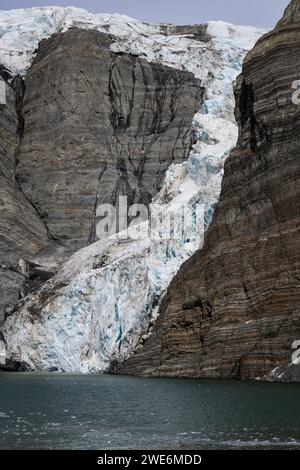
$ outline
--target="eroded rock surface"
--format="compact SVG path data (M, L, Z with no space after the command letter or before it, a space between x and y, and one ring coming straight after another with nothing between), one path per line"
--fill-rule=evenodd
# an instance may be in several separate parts
M38 210L54 238L65 243L73 251L96 240L96 208L102 203L117 204L119 196L128 195L128 204L137 203L148 204L161 188L165 173L170 164L185 161L193 142L192 119L201 104L203 92L199 81L190 73L148 62L132 55L110 52L110 36L94 30L83 30L74 28L64 33L55 35L50 39L42 41L36 58L26 78L26 89L22 111L25 119L24 133L18 157L17 179L24 192Z
M2 328L5 345L5 361L8 368L20 369L78 372L106 372L129 357L148 336L167 288L182 263L194 253L202 242L204 230L209 224L220 193L224 161L236 143L237 129L234 117L234 104L232 83L241 69L243 57L263 32L255 28L235 26L220 22L186 28L166 28L166 36L149 33L149 26L133 21L113 24L114 19L110 18L111 25L119 34L111 46L112 50L124 57L124 52L141 56L169 67L187 70L200 80L205 92L205 102L201 102L193 121L197 143L192 149L187 160L172 164L168 169L162 189L152 201L167 210L164 215L178 214L182 207L188 205L193 208L194 215L200 209L201 213L201 228L196 222L197 218L193 216L184 233L174 239L158 240L145 237L140 240L124 239L120 240L106 239L83 248L75 253L50 280L40 286L41 279L54 274L49 258L49 250L45 250L31 262L22 261L22 271L27 275L29 287L34 290L20 302L14 314L9 316ZM208 29L209 35L202 35ZM120 39L125 31L125 39ZM8 36L13 34L10 29Z
M96 209L101 202L116 204L120 195L127 195L129 204L136 202L148 204L160 188L169 164L185 161L193 141L192 119L202 102L203 89L199 81L190 73L147 62L129 54L118 54L110 51L111 40L109 35L97 31L74 28L42 42L33 65L24 81L19 75L13 78L5 67L1 67L1 84L5 86L5 98L0 106L0 288L0 318L16 304L20 297L37 288L46 278L54 273L58 264L69 254L96 240ZM24 273L19 265L20 258L37 266L34 273Z
M19 143L22 133L22 120L18 112L22 97L24 84L20 77L15 77L10 84L1 77L5 92L3 101L0 105L0 230L0 321L4 316L5 310L13 305L19 300L20 292L24 281L24 277L18 267L20 257L32 257L44 247L49 241L46 228L33 207L21 191L14 177L18 152ZM4 73L5 78L9 77Z
M204 248L185 263L171 284L151 336L140 351L117 371L122 373L163 376L186 376L253 379L259 377L283 380L299 380L299 366L292 365L292 344L300 338L300 169L299 161L300 107L292 101L292 83L300 78L300 0L294 0L287 9L284 18L272 32L264 36L247 56L236 89L236 114L239 125L239 142L226 163L221 195L218 207L206 237Z

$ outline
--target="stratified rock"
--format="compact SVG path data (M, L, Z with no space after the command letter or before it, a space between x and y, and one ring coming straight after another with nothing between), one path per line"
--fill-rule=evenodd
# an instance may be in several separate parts
M287 9L283 19L274 31L264 36L247 56L236 89L236 114L239 125L238 145L225 164L225 173L219 205L207 234L204 248L185 263L171 285L151 336L140 351L118 370L122 373L163 376L181 376L252 379L267 376L271 379L299 380L299 366L292 365L292 344L300 338L300 168L299 160L300 108L293 99L293 82L300 79L300 0L294 0Z
M65 30L68 24L78 24L83 28L88 27L87 19L97 27L116 34L110 47L115 54L105 49L100 67L111 53L117 66L114 82L123 76L125 95L112 100L118 112L110 122L115 123L120 110L119 98L123 108L129 94L127 87L129 64L137 63L136 69L147 73L149 89L146 94L153 102L141 120L142 130L151 129L160 88L166 89L160 77L171 78L167 86L171 91L176 78L190 89L198 88L199 106L193 120L197 142L184 162L180 159L169 167L162 189L152 201L167 210L166 214L178 214L181 207L187 204L201 210L204 227L195 234L195 217L191 217L189 230L174 240L122 240L106 239L77 251L55 275L59 253L65 258L64 247L49 246L31 260L22 259L19 268L27 281L23 293L27 295L11 312L2 326L6 368L18 369L81 372L104 372L128 358L136 348L148 335L167 287L182 263L192 255L202 242L203 230L210 222L220 191L224 162L237 140L237 128L234 120L232 82L240 71L245 54L263 32L255 28L235 26L220 22L190 27L160 27L148 25L123 17L87 16L86 11L80 23L72 9L71 23L67 16L55 25L56 30ZM21 70L27 48L26 63L30 59L37 37L48 36L57 13L51 8L32 13L38 17L31 28L28 22L28 13L24 12L12 22L11 29L4 25L7 48L4 55L8 58L8 49L12 52L13 40L23 30L35 30L33 34L22 45L23 54L18 57L17 69ZM34 77L37 91L38 87L49 92L42 80L44 75L51 81L53 77L44 66L44 59L49 66L50 56L36 62L41 77ZM108 138L132 139L132 126L125 129L121 119L121 130L112 127ZM74 64L69 63L66 73L67 80L75 87L78 74L72 71ZM62 114L69 107L68 88L59 101ZM135 100L139 104L143 92L142 79L135 85ZM78 174L72 175L80 181L80 172L86 175L79 159L73 162L71 152L67 161L78 164ZM18 161L22 159L23 146L26 140L29 112L25 112L25 133ZM93 113L85 112L83 122L94 129L92 121ZM37 126L41 125L43 139L45 123L34 123L35 143L39 141ZM51 104L45 100L46 117L50 107L58 97L53 92ZM97 129L104 133L99 123L100 118L108 119L105 109L102 117L96 117ZM48 214L35 203L38 214L46 220ZM71 130L80 130L77 116L74 125L70 116ZM83 240L69 240L70 251ZM109 37L101 35L100 46L110 42ZM20 161L18 169L18 182L23 185ZM171 128L176 120L163 132L166 137L172 134ZM191 73L177 72L178 68L192 73L198 79L190 81ZM152 94L154 76L157 78L157 90ZM56 65L55 53L60 50L56 45L51 57ZM142 57L160 66L138 60L136 56ZM166 154L159 152L159 168ZM33 97L34 91L27 80L27 89ZM89 234L89 242L94 238L94 225ZM205 90L205 102L201 100L203 91L199 86L199 82ZM184 97L185 90L178 90L182 99L191 100ZM41 46L52 44L59 35ZM78 143L78 148L84 148L84 140ZM93 39L92 43L98 51L98 42ZM130 121L136 126L135 114ZM67 133L69 128L67 122L63 125ZM171 138L169 150L175 145ZM56 118L63 121L60 114L56 113ZM87 191L90 184L85 177ZM113 83L108 73L106 80ZM41 191L44 186L37 181ZM190 134L190 122L186 130ZM61 211L61 219L67 215ZM61 88L63 84L55 77ZM36 64L31 69L37 71ZM136 143L140 137L137 132Z
M10 178L13 174L15 167L15 155L19 140L18 131L18 118L15 105L15 95L11 87L2 76L9 77L8 72L3 70L0 67L0 85L1 89L0 110L0 173L3 177Z
M42 41L36 58L27 76L23 110L25 121L24 135L20 146L17 179L24 192L38 210L55 239L63 241L73 251L96 240L95 228L97 207L102 203L117 204L120 195L128 195L128 204L137 203L148 204L161 188L165 173L171 163L186 160L193 141L192 119L201 104L203 92L199 81L190 73L151 63L129 54L117 54L110 51L111 40L109 36L94 30L84 30L73 28L65 33L54 35L51 39Z
M286 9L283 18L277 23L277 28L284 26L290 25L294 23L298 23L300 20L300 13L299 2L296 0L292 0Z
M192 119L202 100L203 91L198 80L190 73L146 62L128 54L115 54L110 51L111 40L109 35L94 31L73 29L42 42L36 59L25 81L18 76L13 79L5 67L0 67L1 85L5 84L6 94L0 108L0 295L0 320L5 310L9 313L20 297L52 275L58 264L65 256L64 245L69 253L96 240L96 209L101 202L117 203L119 195L128 195L128 203L141 202L148 204L160 188L166 171L172 162L181 162L187 157L193 140ZM33 276L26 277L19 267L19 258L37 263L39 267ZM38 260L33 258L40 252Z
M23 87L23 80L17 76L10 85L5 81L5 98L0 105L0 223L0 321L3 317L5 309L15 304L19 299L19 292L24 282L24 278L18 268L19 257L31 257L42 249L49 241L45 227L39 218L35 210L22 193L14 180L14 175L19 141L22 131L22 121L18 113L18 106L22 97Z

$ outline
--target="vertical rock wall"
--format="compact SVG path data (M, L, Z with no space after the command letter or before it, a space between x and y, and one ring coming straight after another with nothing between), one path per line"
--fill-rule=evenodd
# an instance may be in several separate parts
M37 208L53 237L67 245L73 251L95 241L95 210L100 203L117 203L120 195L127 195L129 205L135 202L148 204L161 187L165 173L171 163L183 161L187 157L193 141L192 120L202 101L203 91L198 80L190 73L147 62L129 54L115 54L110 51L110 36L94 30L82 30L74 28L62 34L54 35L51 39L42 41L36 58L27 76L23 112L25 123L24 134L20 148L17 172L17 179L24 192Z
M239 125L239 142L226 163L221 195L218 207L206 237L204 248L185 263L171 285L151 336L140 351L118 370L123 373L163 376L186 376L253 379L259 377L300 380L299 366L292 364L292 344L300 338L300 148L300 107L293 99L293 83L300 78L300 1L293 0L275 30L263 37L245 59L243 70L236 87L236 115Z

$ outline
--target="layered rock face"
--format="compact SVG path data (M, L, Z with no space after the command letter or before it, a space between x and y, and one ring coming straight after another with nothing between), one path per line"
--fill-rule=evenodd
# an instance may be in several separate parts
M199 81L190 73L154 64L128 54L116 54L110 51L111 41L109 35L93 30L84 30L73 28L65 33L54 35L51 39L42 41L37 55L26 79L26 90L22 110L25 120L24 134L19 150L16 176L22 190L38 210L54 239L61 241L73 251L96 240L96 210L100 203L117 204L119 196L127 195L129 205L136 202L148 205L161 186L167 169L171 163L186 160L193 141L192 119L201 104L203 92Z
M19 142L22 132L22 121L18 114L19 104L22 98L23 84L21 77L16 77L10 84L2 78L3 101L0 105L0 218L1 222L0 237L0 319L2 319L6 308L16 303L19 299L19 294L24 278L18 267L19 259L23 257L31 257L41 250L49 241L45 227L39 218L34 208L26 198L16 183L14 178Z
M24 271L19 266L20 257L43 265L42 271L33 272L33 287L37 287L36 278L47 279L58 263L70 253L96 240L96 209L101 202L117 203L119 195L128 195L129 203L140 202L148 204L161 186L166 170L172 162L182 162L187 156L193 140L192 120L202 101L203 90L199 81L190 73L146 62L128 54L115 54L110 51L111 40L109 35L96 31L74 29L42 42L32 68L24 80L18 75L13 80L5 68L1 68L2 102L0 106L0 280L0 320L28 290L23 288L30 278L28 265Z
M171 284L151 336L142 348L117 371L121 373L162 376L176 376L253 379L258 377L293 380L299 379L299 366L292 364L292 344L300 338L300 171L299 159L300 107L293 98L293 82L300 79L300 1L294 0L287 9L283 19L274 31L264 36L246 57L242 73L236 86L236 115L239 126L238 145L226 162L220 200L212 223L207 233L204 248L185 263Z
M44 250L34 262L41 260L42 268L32 263L25 265L25 272L34 275L33 291L20 301L13 314L8 316L1 329L3 335L2 358L6 368L77 372L106 372L129 357L140 343L146 339L156 318L161 301L172 279L180 267L202 244L204 230L209 224L220 192L224 161L236 143L237 129L234 117L232 82L240 71L244 56L263 32L255 28L235 26L220 22L190 27L162 27L148 25L118 16L97 18L81 12L81 27L88 27L87 20L101 30L107 28L117 34L109 48L116 53L104 50L102 64L112 54L118 67L118 78L111 74L119 84L122 76L124 95L117 96L124 110L121 120L115 120L120 113L119 101L113 100L117 114L103 114L104 118L109 119L110 133L104 134L106 120L99 124L100 117L89 115L88 125L92 128L94 116L106 142L98 144L101 151L109 138L124 142L132 138L133 127L124 128L126 109L128 71L134 62L136 78L135 94L137 102L141 101L142 91L152 100L152 74L156 76L157 85L150 111L146 100L145 108L150 116L149 134L153 123L152 113L157 109L156 97L160 96L160 105L168 102L168 92L164 98L158 94L167 87L161 84L161 77L171 78L166 86L173 90L174 77L191 91L189 78L193 73L193 81L205 89L205 99L202 103L202 90L199 86L200 101L193 122L197 142L193 147L187 160L182 163L180 158L169 167L161 191L152 201L164 210L164 220L179 214L182 208L188 206L194 210L186 231L173 238L160 239L145 237L138 240L107 238L79 250L58 270L57 274L41 286L36 281L47 279L51 272L49 264L49 250ZM27 82L27 96L35 95L33 89L43 88L43 72L51 80L44 63L48 64L55 59L55 54L60 51L65 62L69 60L68 52L58 47L55 40L65 41L65 35L59 35L42 44L33 68L36 86L28 86L32 77L30 70ZM63 16L64 11L37 10L38 19L32 23L36 34L27 38L30 48L34 45L38 36L46 33L57 13ZM14 19L10 28L6 27L5 42L8 47L21 29L31 29L26 22L28 15L25 10L21 15L23 25L17 26L18 18ZM32 126L27 118L31 112L25 112L25 129L18 160L18 174L22 166L27 129L34 127L36 133L41 125L43 140L45 133L43 121ZM74 129L81 130L77 117L68 111L68 122L60 121L63 128L73 141ZM77 75L71 73L74 64L70 64L66 70L62 69L68 81L78 92ZM98 42L109 45L110 37L91 33L100 40L88 39L92 47L98 50ZM67 24L76 24L77 12L72 10L72 18L56 24L54 28L64 30ZM147 92L143 91L139 69L147 74ZM82 178L86 181L85 173L76 152L76 163ZM17 64L18 70L24 63L26 41L22 46L24 52ZM59 103L69 106L68 89ZM163 133L166 137L172 133L173 120ZM43 48L53 44L53 50L42 57ZM41 103L49 120L49 102ZM195 215L201 209L201 230ZM55 110L57 96L53 93L51 105ZM159 153L159 169L165 157L165 153ZM44 219L48 216L37 204L37 209ZM85 64L89 75L95 80L89 64ZM70 239L69 248L82 241ZM171 154L181 123L169 150ZM148 118L145 114L140 121L143 127ZM42 70L40 78L36 78L37 66ZM176 93L177 99L185 93L184 89ZM20 173L19 184L27 186ZM181 111L179 107L174 116L174 123ZM150 63L138 60L137 56L146 58ZM76 149L84 148L84 138ZM87 117L84 113L82 122L86 126ZM79 37L86 38L87 32L81 32ZM25 98L24 111L30 103ZM120 129L114 127L111 122L120 124ZM104 93L110 93L101 82ZM40 143L37 133L34 144ZM134 116L129 121L137 125ZM65 220L65 213L61 212L61 220ZM162 116L168 116L166 107ZM186 129L190 133L190 122ZM138 133L135 142L141 137Z

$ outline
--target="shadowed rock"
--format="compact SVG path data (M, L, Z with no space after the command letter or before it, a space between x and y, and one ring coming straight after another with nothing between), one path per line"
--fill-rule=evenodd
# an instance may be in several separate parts
M23 91L23 80L17 76L9 85L6 80L9 76L6 70L4 76L5 92L5 101L0 106L0 234L0 320L3 319L5 309L16 303L19 299L20 293L24 280L22 274L18 269L18 262L20 257L32 257L49 242L46 229L35 210L21 191L14 178L18 149L22 126L18 110Z
M128 195L128 204L139 203L148 204L161 187L166 170L172 162L181 162L187 157L193 141L192 118L201 105L203 92L199 81L190 73L151 63L127 54L116 54L110 51L111 40L109 36L94 30L81 30L76 28L42 41L36 58L28 74L23 107L25 122L24 134L20 148L17 179L24 192L38 210L54 238L64 242L72 252L96 240L96 209L100 203L117 204L120 195Z
M300 338L300 168L299 160L300 107L292 101L292 83L300 78L300 1L296 0L291 3L275 30L263 37L245 59L243 70L236 87L236 115L239 126L238 145L227 161L219 204L206 237L204 248L185 263L171 285L151 336L135 356L117 370L121 373L162 376L181 376L252 379L258 377L283 380L299 380L299 366L291 366L292 343Z
M182 162L187 156L193 141L192 119L202 102L203 91L198 80L190 73L150 63L127 54L115 54L110 51L111 36L93 30L72 29L41 42L36 58L24 82L20 77L16 77L9 83L12 74L4 67L0 67L0 76L5 89L5 100L0 107L0 320L5 311L14 311L14 305L29 287L37 287L67 255L96 240L96 209L100 203L116 204L120 195L127 195L130 203L136 202L148 204L160 188L166 171L172 162ZM19 258L40 265L33 283L19 269Z

